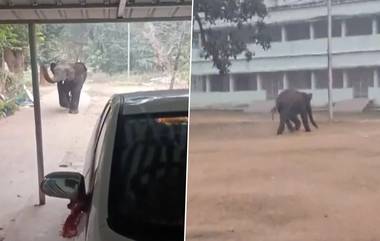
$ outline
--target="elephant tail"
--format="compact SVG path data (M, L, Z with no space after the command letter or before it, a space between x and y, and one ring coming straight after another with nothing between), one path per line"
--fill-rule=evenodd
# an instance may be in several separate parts
M318 128L318 126L314 120L313 117L311 107L308 111L308 113L310 120L312 124L315 128Z
M274 120L274 115L277 110L277 108L275 105L271 110L272 116L272 120Z
M53 81L49 75L47 68L43 65L42 64L40 69L44 78L45 78L47 82L54 84L55 84L57 83Z

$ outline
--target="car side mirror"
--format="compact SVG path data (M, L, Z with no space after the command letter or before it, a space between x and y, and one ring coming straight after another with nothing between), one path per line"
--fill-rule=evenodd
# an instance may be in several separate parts
M84 179L83 175L77 172L53 172L45 176L44 180L40 183L40 188L42 192L49 196L60 198L69 199L73 201L79 200L85 196L85 190Z

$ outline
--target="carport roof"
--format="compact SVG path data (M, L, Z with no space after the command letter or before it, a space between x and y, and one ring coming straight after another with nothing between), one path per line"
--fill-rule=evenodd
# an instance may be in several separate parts
M39 23L62 23L85 22L93 22L140 21L177 20L190 20L192 12L192 0L0 0L0 23L28 23L32 22Z

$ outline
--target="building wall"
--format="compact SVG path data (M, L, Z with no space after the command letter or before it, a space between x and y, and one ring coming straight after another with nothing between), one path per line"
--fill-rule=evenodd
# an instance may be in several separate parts
M252 103L256 101L264 100L266 99L266 95L265 91L241 91L237 92L192 92L191 95L191 108L199 108L211 106L236 106L245 105L249 103Z
M265 51L252 43L247 46L256 53L253 60L248 62L243 56L238 56L237 60L232 60L229 77L223 76L223 87L213 92L209 85L218 85L218 71L209 60L205 60L199 47L200 43L195 30L193 50L192 74L195 82L202 82L203 89L193 88L192 97L196 97L194 101L194 105L203 105L224 104L235 105L250 104L255 101L274 99L283 88L294 88L313 93L313 105L322 106L327 104L327 45L327 26L324 6L312 6L299 8L272 8L268 21L274 42L269 50ZM373 99L376 104L380 105L379 73L380 61L380 1L367 0L333 5L333 13L339 17L333 16L333 38L332 43L334 78L333 101L343 100L361 97L367 97ZM222 22L213 30L222 31L231 31ZM252 79L251 84L246 80L240 81L238 76L246 76L244 78Z

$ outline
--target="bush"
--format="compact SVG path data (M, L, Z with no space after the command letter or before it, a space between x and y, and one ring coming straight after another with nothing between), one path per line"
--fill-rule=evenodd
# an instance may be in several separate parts
M10 100L6 101L0 101L0 117L5 117L13 114L18 110L18 106L14 100Z
M0 118L8 116L15 113L18 109L17 103L21 103L26 97L26 94L24 89L24 85L28 85L29 79L23 77L26 75L18 74L18 75L11 73L0 71Z

